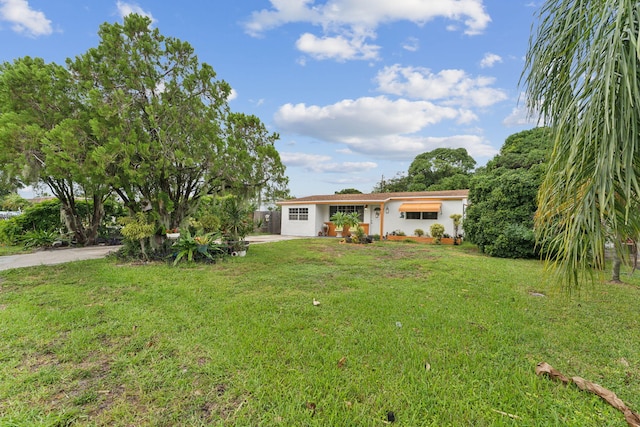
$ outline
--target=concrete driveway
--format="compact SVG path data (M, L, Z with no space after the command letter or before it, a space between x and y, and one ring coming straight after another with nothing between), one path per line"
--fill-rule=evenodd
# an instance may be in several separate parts
M101 258L110 253L118 250L121 246L91 246L93 247L73 248L64 248L40 251L28 254L24 254L4 256L0 256L0 271L18 268L45 265L52 265L76 261ZM246 238L251 244L259 244L301 238L294 236L270 235L257 235Z
M0 256L0 271L16 268L27 267L42 265L52 265L75 261L100 258L106 256L107 254L118 250L120 246L93 246L95 247L72 248L67 248L38 251L34 253L4 256Z

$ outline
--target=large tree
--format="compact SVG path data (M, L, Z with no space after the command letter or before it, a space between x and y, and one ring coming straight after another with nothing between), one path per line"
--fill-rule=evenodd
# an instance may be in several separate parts
M536 220L537 235L563 283L571 287L578 286L582 277L594 267L603 268L605 243L609 238L616 243L616 251L621 255L623 251L620 236L638 236L638 212L640 149L640 108L640 10L637 0L549 0L541 9L537 28L532 36L523 75L531 111L540 114L553 131L554 147L547 174L539 192L539 208Z
M415 157L408 170L408 191L443 190L466 189L469 185L469 177L476 164L475 160L469 155L466 149L462 148L453 149L451 148L438 148L431 151L423 153Z
M189 43L161 35L157 29L152 29L150 19L136 15L128 15L122 24L103 24L99 31L100 41L98 46L67 62L67 68L38 59L24 58L0 67L0 157L3 176L23 176L26 182L44 182L61 201L69 224L80 243L93 243L104 212L103 203L110 192L116 192L132 213L151 210L158 227L176 228L195 210L204 195L228 191L246 198L271 198L286 191L287 180L284 169L274 145L279 135L269 132L257 117L231 112L227 102L232 88L225 82L218 79L211 65L200 63ZM93 200L94 215L87 228L75 210L76 198L81 195Z
M257 196L266 190L284 190L287 182L279 155L274 146L278 134L269 133L257 117L230 112L227 102L231 89L225 81L216 79L216 74L210 64L200 63L190 44L171 37L165 37L156 29L152 29L150 18L129 14L122 24L102 24L99 33L101 40L97 47L69 62L69 67L84 87L89 90L89 102L94 115L91 122L93 132L100 137L106 149L100 159L111 166L112 186L132 212L150 206L162 226L172 228L179 226L196 209L201 196L225 190L248 198Z
M471 241L477 244L481 251L493 256L509 258L529 258L538 256L533 227L534 217L537 207L536 196L545 172L546 162L550 155L552 143L549 128L536 128L512 135L507 138L498 155L477 171L471 179L469 198L470 205L467 210L464 225L465 235Z
M95 160L94 156L99 148L89 131L87 110L80 100L82 96L72 76L64 67L54 64L46 64L43 60L27 57L0 65L0 161L3 177L29 184L44 183L61 202L65 221L76 241L82 244L94 244L104 214L104 202L109 196L110 188L104 177L104 169ZM91 200L93 211L88 223L84 222L76 203L78 196Z

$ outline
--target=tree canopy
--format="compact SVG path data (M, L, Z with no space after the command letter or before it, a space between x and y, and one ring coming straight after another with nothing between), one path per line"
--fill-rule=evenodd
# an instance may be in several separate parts
M509 136L498 154L482 168L477 171L471 180L469 199L470 205L466 213L464 228L466 237L478 246L481 251L493 256L512 258L529 258L538 256L533 228L534 218L537 207L536 196L546 168L546 162L551 152L552 142L549 128L536 128Z
M361 191L354 188L347 188L339 191L336 191L335 194L362 194L362 192Z
M178 39L161 35L158 29L152 29L150 18L129 14L122 23L102 24L99 31L100 43L85 53L67 61L67 67L45 63L40 59L22 58L0 67L0 147L3 175L20 176L27 183L44 182L60 200L71 221L76 216L72 206L79 195L92 199L97 221L103 214L102 203L113 192L119 196L132 213L150 208L159 224L167 229L177 227L195 210L202 195L227 191L247 197L271 196L286 190L287 181L279 155L274 146L279 135L269 132L257 117L230 111L227 101L231 88L225 81L216 79L216 74L210 65L200 62L189 44ZM69 226L77 235L78 241L91 243L94 229L84 230L82 224L73 223Z
M469 180L477 162L462 148L438 148L431 151L417 155L412 162L406 174L399 172L395 177L388 179L382 179L373 189L374 193L417 191L432 191L465 189L469 188Z
M539 210L536 219L537 238L543 243L543 249L562 282L570 287L578 286L582 277L589 276L593 267L602 268L604 264L604 247L607 240L615 242L617 253L622 254L621 237L638 236L638 198L640 191L638 182L640 159L640 111L637 107L640 97L640 21L637 0L553 0L545 3L539 14L539 22L531 38L523 76L531 112L540 114L553 133L554 147L547 173L539 193Z
M436 148L438 149L423 153L415 157L408 170L409 191L444 190L464 189L468 188L468 179L477 162L470 156L465 148Z

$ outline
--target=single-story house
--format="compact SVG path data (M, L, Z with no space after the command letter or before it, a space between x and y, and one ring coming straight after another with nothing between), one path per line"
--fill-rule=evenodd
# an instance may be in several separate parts
M388 193L318 195L280 201L278 205L282 206L281 235L312 236L324 235L335 236L335 229L329 218L338 211L358 213L362 226L367 234L384 236L399 231L409 236L414 234L414 230L421 229L428 233L432 224L439 223L445 227L445 233L453 236L454 232L452 214L460 214L464 217L469 190L451 190L447 191L404 192Z

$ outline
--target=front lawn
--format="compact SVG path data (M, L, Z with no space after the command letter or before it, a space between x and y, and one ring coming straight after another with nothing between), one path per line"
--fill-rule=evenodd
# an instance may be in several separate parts
M640 410L640 322L636 303L640 298L640 278L623 276L630 284L586 286L581 295L566 296L545 282L540 262L496 259L479 255L467 246L438 246L398 242L380 242L370 245L343 245L335 239L311 239L252 245L246 258L232 258L218 264L183 266L118 264L113 258L0 272L0 425L193 426L385 426L392 414L398 426L542 426L626 426L622 415L595 396L535 375L535 364L544 360L569 376L578 375L613 391L635 411Z

